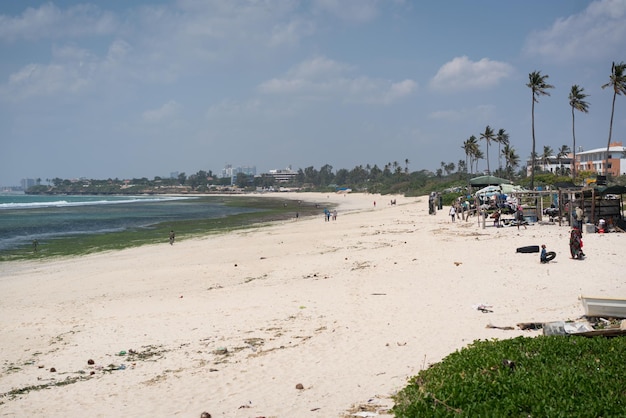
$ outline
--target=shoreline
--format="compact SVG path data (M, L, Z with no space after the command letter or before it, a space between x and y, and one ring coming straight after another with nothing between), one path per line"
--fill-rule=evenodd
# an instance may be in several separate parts
M5 361L0 382L0 394L34 385L51 384L47 390L34 390L1 399L0 413L8 415L94 416L199 416L203 410L215 416L342 417L362 406L383 416L393 402L390 397L420 370L477 339L508 338L540 335L540 331L494 329L523 322L545 322L574 319L584 314L579 295L626 297L626 279L622 279L623 234L584 234L586 261L570 260L567 251L568 228L555 225L531 225L528 229L477 227L476 220L452 223L446 209L429 216L427 197L319 194L310 197L338 203L338 220L327 222L321 217L276 222L267 226L185 240L170 247L167 243L66 259L0 263L0 291L5 297L0 309L0 325L5 332L0 351ZM553 262L541 265L538 254L516 254L516 247L542 243L558 254ZM62 386L53 385L66 379L87 376L84 380ZM491 313L483 313L474 307L479 303L491 306ZM387 202L396 197L397 206Z
M182 237L195 238L214 233L227 233L231 231L256 225L261 226L272 222L287 220L295 216L297 211L301 217L315 216L321 209L314 208L310 204L296 205L294 199L288 199L275 194L209 194L193 196L192 199L208 198L213 200L226 199L221 203L238 208L253 208L253 212L236 213L215 217L202 218L176 219L169 221L161 221L145 226L130 226L120 231L103 231L52 236L40 241L36 254L30 241L17 247L0 250L0 262L28 259L38 259L79 256L104 251L137 247L144 245L157 244L169 235L169 230L176 229L178 233L178 240ZM190 196L166 194L161 196L186 199ZM265 199L275 203L266 205ZM200 203L189 203L196 206Z

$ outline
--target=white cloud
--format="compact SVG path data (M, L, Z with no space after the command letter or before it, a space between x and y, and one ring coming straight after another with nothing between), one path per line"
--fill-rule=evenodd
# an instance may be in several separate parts
M228 65L235 62L243 66L260 58L271 60L272 54L284 53L284 47L297 47L302 38L315 34L315 25L304 15L295 14L299 6L292 0L278 0L270 2L231 2L196 0L181 0L172 5L159 4L138 6L126 10L127 23L122 17L94 6L85 5L60 8L51 2L36 8L29 8L19 15L0 15L0 40L13 42L63 39L69 46L53 46L53 59L49 61L35 61L20 63L24 71L13 70L15 79L20 79L21 83L8 84L8 74L0 86L0 93L6 93L12 100L38 96L66 89L75 90L89 83L100 86L110 86L109 91L120 84L124 90L134 84L171 84L184 78L205 73L216 65ZM90 50L80 50L70 44L73 42L82 46L89 45Z
M268 44L273 47L284 45L298 45L301 39L308 36L313 35L315 31L315 27L314 23L301 19L295 19L285 23L278 23L273 26Z
M620 61L626 48L626 0L601 0L592 3L581 13L564 18L556 20L552 26L546 30L532 32L528 37L524 49L527 54L538 55L557 61L586 61L599 58ZM616 52L619 56L615 56Z
M351 76L355 69L348 65L323 57L317 57L301 63L289 70L284 77L272 79L262 83L258 88L260 92L267 94L282 95L297 95L309 98L325 100L335 100L354 103L389 104L395 101L413 93L417 87L417 83L409 79L396 83L389 81L360 76Z
M129 61L134 48L126 41L119 39L117 39L109 45L105 55L98 63L101 69L102 76L109 79L113 79L117 78L119 80L126 77L133 72ZM120 76L122 73L128 75L125 77Z
M26 99L39 96L48 96L59 93L63 96L76 93L84 89L89 83L89 76L92 66L78 62L70 66L59 64L51 64L47 65L35 64L29 64L25 66L18 71L11 74L7 83L0 88L0 96L13 101Z
M317 57L301 63L288 72L288 76L295 78L320 79L339 76L344 73L351 71L353 68L347 65L329 59L324 57Z
M4 97L13 101L18 101L36 97L50 96L58 93L66 97L70 94L77 94L98 83L104 82L102 76L111 74L116 66L112 59L123 55L120 51L122 47L114 42L107 58L104 61L88 50L71 44L52 47L52 58L49 64L31 63L26 65L8 76L8 81L0 87Z
M143 112L142 117L144 121L152 123L156 123L176 117L179 113L181 108L180 104L174 100L170 100L170 101L164 104L160 107L156 109L147 110Z
M455 91L485 88L491 87L497 85L503 78L507 78L512 74L513 70L512 66L504 62L494 61L484 58L476 62L471 61L467 56L464 56L455 58L441 67L430 83L431 87L438 90Z
M11 41L22 39L32 40L53 38L72 37L76 38L84 36L108 34L113 33L118 26L117 19L110 13L101 11L98 7L91 5L81 5L73 6L65 10L60 9L51 3L47 3L37 8L28 8L19 16L15 17L0 15L0 39Z
M385 102L390 103L398 99L402 98L411 94L417 89L417 82L408 79L398 83L394 83L390 86L389 90L386 95Z

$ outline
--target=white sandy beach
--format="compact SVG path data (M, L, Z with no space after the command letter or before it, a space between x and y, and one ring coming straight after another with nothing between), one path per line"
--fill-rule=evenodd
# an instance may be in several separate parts
M479 227L476 220L451 222L447 206L435 216L428 215L428 199L360 194L286 194L277 196L338 205L338 220L326 222L323 217L284 221L268 226L194 239L178 236L175 245L159 245L59 260L0 263L0 395L0 417L198 417L205 410L215 417L344 417L367 407L368 413L383 415L393 404L391 396L405 385L408 378L475 340L540 335L541 331L522 331L515 324L522 322L546 322L579 318L584 312L578 295L626 297L625 234L584 234L585 261L569 259L569 226L531 224L528 229ZM544 244L558 255L552 263L540 264L538 254L517 254L516 247ZM483 313L474 307L479 304L491 305L492 313ZM8 392L30 387L34 389L11 396ZM511 331L486 326L513 327Z

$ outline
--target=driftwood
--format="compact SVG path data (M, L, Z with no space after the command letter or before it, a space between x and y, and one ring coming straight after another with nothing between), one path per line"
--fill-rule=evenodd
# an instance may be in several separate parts
M522 330L536 330L541 329L543 328L543 324L538 322L530 322L528 323L518 323L517 326Z
M514 327L510 326L497 326L490 324L489 324L485 327L488 328L493 329L510 330L514 330Z

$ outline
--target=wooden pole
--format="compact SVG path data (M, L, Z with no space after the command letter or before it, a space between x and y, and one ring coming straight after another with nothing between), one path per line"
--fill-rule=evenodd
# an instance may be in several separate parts
M558 210L559 222L559 226L562 226L562 220L561 222L562 216L562 192L559 188L558 195Z
M595 215L596 209L596 201L595 188L592 188L592 193L591 212L592 212L591 215L592 215L590 220L594 225L596 222L596 213Z

